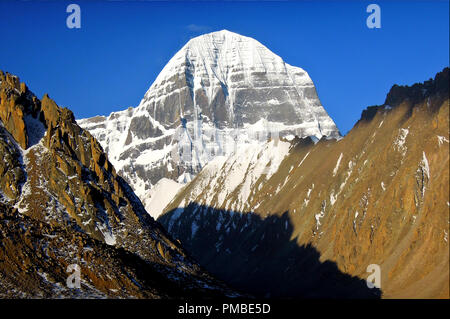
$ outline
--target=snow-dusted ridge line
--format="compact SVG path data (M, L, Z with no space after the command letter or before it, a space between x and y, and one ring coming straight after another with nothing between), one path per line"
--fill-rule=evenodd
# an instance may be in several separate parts
M266 181L270 179L272 175L276 173L281 163L288 154L291 148L291 143L282 141L270 141L261 145L256 143L241 148L235 153L228 157L218 157L207 164L197 177L194 188L185 187L189 190L184 202L186 203L193 202L208 205L215 201L217 206L230 211L247 211L247 204L253 195L252 191L261 180Z

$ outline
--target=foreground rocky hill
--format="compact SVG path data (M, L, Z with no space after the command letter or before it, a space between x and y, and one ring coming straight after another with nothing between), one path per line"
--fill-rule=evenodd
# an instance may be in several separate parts
M15 76L0 71L0 195L0 298L45 297L110 297L167 298L191 296L204 296L209 297L235 294L213 279L188 257L179 244L171 240L163 228L149 216L139 200L125 181L117 174L97 140L88 132L78 126L71 111L59 107L46 94L41 101ZM81 289L73 289L66 286L66 280L73 270L67 271L68 265L78 264L81 274Z
M449 298L449 69L445 68L434 79L411 86L393 86L383 105L368 107L348 135L339 140L322 139L316 143L310 138L297 138L291 142L273 140L258 148L242 148L230 157L215 158L194 179L180 191L158 219L173 237L178 239L199 262L219 278L236 287L263 296L278 296L418 298ZM380 265L381 283L380 289L368 289L364 281L368 276L367 267L372 264Z

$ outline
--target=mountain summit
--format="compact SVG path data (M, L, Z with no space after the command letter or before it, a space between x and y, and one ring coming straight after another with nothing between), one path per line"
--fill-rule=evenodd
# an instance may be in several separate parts
M291 66L256 40L225 30L194 37L168 62L144 96L138 107L112 113L108 117L98 116L78 121L79 125L88 130L98 139L121 175L128 181L154 217L159 214L151 203L149 192L157 182L170 179L182 184L188 182L212 159L221 155L229 155L243 144L261 144L274 137L288 138L312 136L318 139L322 137L339 138L340 134L334 122L328 115L321 104L312 81L305 70ZM164 197L169 201L172 197L166 193ZM160 189L168 189L163 184ZM179 186L170 188L178 190Z
M201 113L220 128L232 126L238 127L246 123L253 124L263 118L273 122L281 122L288 125L295 125L300 133L318 136L336 136L337 128L323 108L317 96L314 85L307 73L301 68L291 66L256 40L225 30L194 37L169 61L145 95L140 106L147 108L156 120L167 125L178 125L179 115L190 116L199 116L194 106L199 106ZM181 109L184 113L176 114ZM174 119L169 115L175 115Z

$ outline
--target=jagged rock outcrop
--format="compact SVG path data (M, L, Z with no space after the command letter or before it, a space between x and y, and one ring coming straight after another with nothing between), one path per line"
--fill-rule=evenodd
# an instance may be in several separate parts
M433 79L410 87L394 86L388 94L384 105L371 107L363 112L360 120L344 138L337 141L322 139L315 143L310 138L293 140L285 151L281 152L287 142L279 141L278 149L273 148L274 141L268 142L266 147L254 151L244 148L231 157L210 162L173 200L158 219L174 238L178 238L191 254L212 273L234 286L258 294L276 296L368 297L401 298L449 298L449 69L446 68ZM379 264L381 272L381 291L363 289L360 281L368 277L367 267L372 264ZM260 161L261 155L282 155L281 159Z
M154 298L190 295L201 295L207 291L213 295L233 294L232 292L209 276L188 256L177 242L173 242L162 227L150 217L127 183L118 175L97 140L87 131L78 126L71 110L59 107L47 94L39 101L15 75L0 73L0 179L0 297L141 297ZM77 264L81 267L82 283L81 290L71 290L64 285L67 277L66 269L69 264Z

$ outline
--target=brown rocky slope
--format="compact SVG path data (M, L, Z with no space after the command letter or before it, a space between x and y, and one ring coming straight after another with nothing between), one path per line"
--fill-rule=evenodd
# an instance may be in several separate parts
M384 298L449 298L449 69L445 68L434 79L411 86L393 86L384 104L367 108L351 131L341 140L321 140L315 144L311 139L296 139L291 143L289 151L273 175L267 178L263 175L248 182L255 170L252 163L240 177L242 181L227 185L227 177L240 167L239 156L219 163L208 164L194 180L181 190L159 219L173 237L178 238L191 254L213 274L234 286L262 295L296 297L300 296L351 297L369 298L380 294ZM368 276L367 267L372 264L380 265L381 272L381 292L366 290L358 279L365 280ZM244 209L236 211L236 203Z
M149 216L132 190L115 171L99 143L89 133L78 126L71 111L57 106L46 94L41 101L15 76L0 71L0 198L0 298L76 297L169 298L192 296L216 296L233 295L232 291L212 278L187 256L182 247L171 239L162 227ZM74 289L66 286L66 280L73 271L67 272L67 265L76 264L81 268L81 289Z

